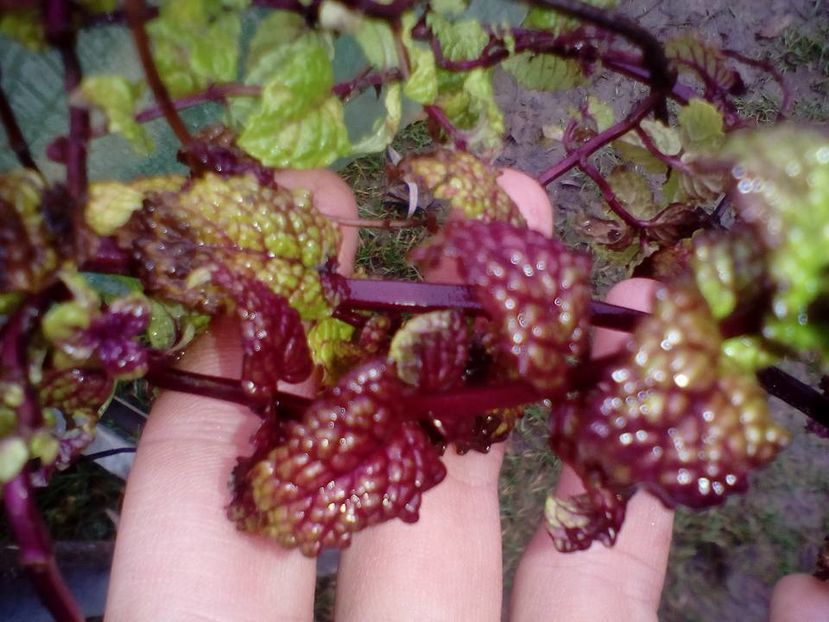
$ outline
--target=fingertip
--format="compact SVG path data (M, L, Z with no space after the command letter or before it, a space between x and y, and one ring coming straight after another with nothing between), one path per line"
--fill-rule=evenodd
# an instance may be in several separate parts
M812 576L804 574L792 574L784 577L777 582L772 595L770 609L770 622L800 622L805 621L824 622L829 621L829 583L820 580Z
M621 281L612 287L606 296L606 302L617 305L641 311L649 312L652 308L654 296L660 285L658 281L645 278L634 278ZM629 339L630 333L614 330L600 328L595 330L592 352L592 357L598 358L618 351Z
M553 207L547 192L536 180L525 173L511 168L504 168L497 180L498 185L506 192L517 206L525 219L529 228L544 234L549 237L553 236L554 218Z

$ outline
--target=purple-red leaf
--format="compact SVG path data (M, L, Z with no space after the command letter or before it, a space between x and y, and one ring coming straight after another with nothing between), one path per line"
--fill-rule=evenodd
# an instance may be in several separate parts
M249 277L240 277L221 267L217 267L213 274L212 280L235 301L237 315L240 321L240 329L244 354L242 376L242 386L249 395L256 398L271 399L276 391L278 380L294 383L302 382L310 376L313 366L303 326L298 312L290 306L286 300L272 291L260 281Z
M570 250L558 241L546 237L540 233L501 222L485 223L472 221L448 222L443 239L415 250L415 260L434 265L444 256L457 258L461 275L467 283L477 286L477 293L483 307L499 328L499 346L501 353L514 361L519 375L542 392L552 394L562 390L566 386L569 367L572 361L584 356L588 343L590 288L590 260L586 254Z
M348 547L353 533L373 524L396 518L409 522L417 521L422 493L441 481L447 471L417 421L410 419L405 411L405 386L399 381L390 365L382 360L373 360L355 369L309 407L301 421L287 421L284 425L284 441L258 461L243 462L235 477L235 495L228 514L241 529L269 536L287 547L298 547L305 555L317 555L323 547Z

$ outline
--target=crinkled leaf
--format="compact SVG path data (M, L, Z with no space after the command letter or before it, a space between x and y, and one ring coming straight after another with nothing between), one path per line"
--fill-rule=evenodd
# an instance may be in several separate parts
M310 376L313 368L304 329L298 312L290 306L286 299L276 294L262 282L250 277L242 277L223 267L216 267L212 276L213 281L231 296L235 303L237 316L240 322L241 341L244 354L242 372L242 387L251 397L271 400L277 389L277 381L282 380L292 383L302 382Z
M351 150L352 154L374 153L383 150L391 143L398 131L402 112L401 87L398 83L385 88L384 100L386 115L377 119L369 135L352 145Z
M666 164L651 153L646 147L636 132L630 131L612 144L625 158L641 165L648 173L661 174L666 171ZM640 127L650 138L658 150L662 153L669 156L675 156L680 153L682 146L679 133L677 129L666 125L656 120L646 119L640 122Z
M326 317L330 311L317 270L337 253L338 231L313 205L307 192L291 192L272 183L264 185L252 174L223 177L209 173L193 181L182 193L148 192L144 209L135 213L128 226L119 233L122 246L131 250L138 264L138 272L148 291L211 314L226 304L227 296L212 283L211 273L215 265L222 265L236 273L250 275L263 282L275 293L286 298L307 320Z
M415 258L426 266L433 265L446 256L456 258L462 278L474 287L483 307L499 328L499 347L502 355L514 362L519 375L543 393L553 394L566 389L569 366L585 354L588 343L590 288L590 258L585 254L567 249L563 244L535 231L519 228L504 222L455 221L447 224L443 238L432 244L416 249Z
M668 58L675 61L680 71L692 71L700 75L706 84L711 82L724 91L733 93L743 88L743 82L738 73L729 66L728 60L719 49L704 42L697 35L685 33L669 39L665 44L665 53Z
M624 520L626 509L626 499L620 494L600 488L562 500L550 494L545 501L544 514L547 529L557 550L564 552L588 549L594 541L600 541L606 546L612 546L615 541Z
M40 176L33 171L23 169L0 175L0 221L4 224L0 229L0 292L36 291L58 266L58 254L53 247L53 241L44 221L41 211L41 202L45 186Z
M427 23L439 41L445 58L454 61L474 59L478 57L489 40L489 36L485 32L478 21L470 19L455 21L450 21L438 13L430 12L427 16Z
M361 350L352 343L356 328L335 318L324 318L313 326L308 334L308 344L314 364L321 366L324 371L323 381L328 385L337 380L344 371L359 358Z
M698 152L713 152L721 148L725 141L724 124L722 115L715 106L699 98L694 98L677 113L678 122L683 145L687 151Z
M726 155L737 163L731 169L736 181L735 203L741 217L752 225L755 234L764 242L773 292L769 313L762 333L785 347L803 351L814 350L821 354L825 361L829 360L829 327L826 310L829 306L829 261L826 249L829 245L829 140L822 134L789 126L782 126L771 129L742 133L733 137L726 148Z
M446 390L461 384L468 356L469 338L464 316L458 311L437 311L419 315L410 320L397 332L392 340L389 352L389 359L395 362L398 376L405 382L427 392Z
M424 44L414 41L411 36L411 30L414 25L415 19L413 14L407 13L403 15L401 38L408 55L411 70L408 78L404 84L403 91L404 95L419 104L426 105L434 103L438 92L438 81L435 57L431 49Z
M612 171L607 180L616 196L623 206L636 216L643 219L653 216L656 210L656 203L648 180L641 174L629 168L617 167Z
M434 198L448 201L451 208L466 218L479 219L484 221L505 220L517 225L523 225L524 221L516 205L509 196L497 183L499 172L471 154L463 151L440 149L428 154L410 155L399 162L397 173L404 181L413 182L431 192Z
M769 287L766 275L767 268L764 249L753 232L746 228L736 228L726 235L716 232L707 232L694 237L692 263L697 285L708 304L715 318L719 320L724 319L735 311L740 303L754 306Z
M165 0L161 5L158 17L148 22L147 28L153 47L153 54L159 73L172 96L179 97L206 88L210 83L231 82L236 79L239 59L239 39L241 32L240 7L212 0Z
M141 209L143 200L143 193L127 184L116 182L98 182L90 184L85 214L86 222L95 233L102 236L107 236L111 235L128 222L133 212Z
M285 547L298 547L304 555L315 556L325 547L347 548L354 533L368 526L396 518L409 522L417 521L422 494L444 478L446 470L418 423L406 416L403 386L387 363L375 359L355 369L308 408L301 421L285 422L285 440L267 453L260 448L253 460L242 461L234 476L234 497L228 513L239 528L273 538Z
M153 144L148 132L134 117L136 105L143 91L143 85L137 82L133 83L121 76L113 75L98 75L84 78L77 92L72 96L76 103L82 101L101 110L107 119L107 128L110 133L120 133L132 146L138 153L147 154L151 152Z
M531 52L522 52L509 58L502 63L502 67L523 87L527 89L553 92L568 89L582 83L585 76L581 65L576 61L565 59L549 54L538 54Z
M717 323L703 298L692 284L687 281L657 290L653 313L639 324L620 361L608 365L599 382L581 396L557 407L550 420L555 424L551 441L554 450L576 470L588 487L624 495L638 485L656 494L668 506L679 504L700 508L720 504L730 492L745 490L748 472L769 462L787 443L789 434L775 423L769 414L766 397L753 374L738 370L721 351L722 342Z
M462 14L466 9L468 4L468 0L433 0L430 4L430 8L437 13L450 16Z

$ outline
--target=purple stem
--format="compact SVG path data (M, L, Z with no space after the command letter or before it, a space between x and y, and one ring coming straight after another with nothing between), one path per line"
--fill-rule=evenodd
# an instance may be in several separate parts
M644 63L650 71L650 83L653 90L652 95L657 97L653 107L660 111L660 116L667 118L666 97L671 91L676 81L676 73L671 66L661 42L649 32L627 17L616 12L595 7L576 0L528 0L529 4L553 10L583 22L595 25L607 31L619 34L641 49Z
M446 132L447 135L453 142L458 150L465 150L467 147L467 142L463 132L456 127L449 119L445 113L440 107L433 105L425 105L424 109L430 119Z
M660 100L659 96L652 94L637 104L627 117L598 134L550 168L542 172L537 178L540 184L546 186L601 148L628 132L635 126L657 106Z
M664 163L669 167L689 175L693 174L689 167L678 157L668 155L662 152L657 146L649 134L640 126L636 126L634 129L647 150L655 157Z
M789 404L825 427L829 427L829 400L818 391L776 367L761 370L757 375L760 382L767 392Z
M36 506L34 492L29 481L30 476L27 469L3 486L3 499L7 520L20 549L20 564L26 571L41 601L58 622L82 622L85 618L64 581L57 566L51 547L47 529Z
M3 500L9 525L20 548L20 563L26 570L41 600L57 620L71 622L84 620L79 609L63 580L55 563L46 529L36 506L33 491L30 484L30 474L28 464L20 474L3 486ZM22 403L16 408L18 436L27 440L33 431L41 427L43 418L35 392L28 378L29 364L27 354L31 336L44 309L53 299L54 291L50 288L26 300L0 330L0 367L3 371L3 381L19 386L23 393Z
M40 173L40 171L34 160L28 145L23 135L13 110L1 85L0 86L0 119L5 129L9 145L14 152L18 160L23 167L31 169ZM0 74L0 82L2 79L2 74Z
M65 161L66 165L66 185L70 200L76 260L83 262L87 251L87 230L83 213L83 208L86 203L88 185L87 170L87 146L90 136L90 120L88 108L70 104L68 113L69 119L69 133L66 145ZM75 32L73 26L72 3L65 0L46 0L43 5L43 22L47 41L58 50L64 69L64 88L67 100L71 102L71 94L80 86L82 79L81 67L75 48Z
M579 168L597 185L610 209L618 216L629 226L637 230L641 230L645 227L645 223L641 221L628 212L626 208L622 205L609 183L599 171L585 157L578 164Z
M172 100L161 78L152 56L149 42L144 23L146 12L146 7L143 0L127 0L126 9L129 26L149 85L162 112L164 117L181 144L186 147L191 141L190 134L177 112Z
M415 395L407 399L407 408L419 416L427 416L433 413L440 413L441 418L449 418L456 419L478 415L489 410L515 407L545 399L532 386L520 381L498 386L474 387L468 387L441 393Z
M417 282L389 281L359 279L345 279L347 293L341 300L338 309L386 311L400 313L421 313L448 308L459 309L471 314L481 315L485 314L474 288L466 285ZM596 326L618 330L633 330L638 320L646 314L639 311L599 301L591 301L591 322Z
M370 68L367 68L352 80L337 84L332 89L332 93L342 100L348 100L354 93L359 93L371 87L378 87L389 82L401 81L402 77L401 70L394 68L379 72L370 72Z

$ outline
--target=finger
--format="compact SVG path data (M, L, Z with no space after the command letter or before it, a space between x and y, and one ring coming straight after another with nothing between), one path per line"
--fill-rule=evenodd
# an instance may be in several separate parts
M770 608L770 622L829 622L829 583L819 580L812 576L800 574L786 576L778 582L773 591Z
M512 619L517 621L547 619L572 621L589 620L655 620L664 579L671 539L673 512L664 508L661 503L649 494L638 492L629 503L625 521L614 547L608 548L595 544L585 552L561 553L556 550L544 526L540 526L524 554L517 570L511 603ZM645 279L632 279L618 284L607 296L608 302L643 310L649 310L656 283ZM618 350L629 336L625 333L601 329L596 331L593 354L598 357ZM583 492L584 488L573 470L565 465L555 492L556 496L567 497Z
M336 617L340 621L354 620L431 619L484 621L500 619L502 594L501 533L497 485L504 444L498 444L486 455L473 452L460 457L449 447L443 459L448 473L444 481L424 496L419 521L413 526L394 520L356 534L352 546L342 554L337 584ZM552 207L545 191L531 178L517 171L505 170L497 181L519 206L529 226L548 235L552 234ZM459 278L455 265L445 264L427 276L429 281L458 282Z
M251 454L249 440L260 421L248 409L220 401L165 391L157 400L144 430L128 483L116 546L107 605L107 621L182 620L224 620L247 621L312 619L316 563L293 550L285 550L271 541L239 532L224 514L229 498L228 482L238 456ZM214 323L209 334L196 343L181 365L188 370L231 377L240 376L242 356L237 323L226 320ZM356 205L348 187L328 170L284 173L276 178L286 187L309 186L315 191L314 202L322 211L347 218L356 216ZM357 231L347 229L340 255L340 264L350 270Z

